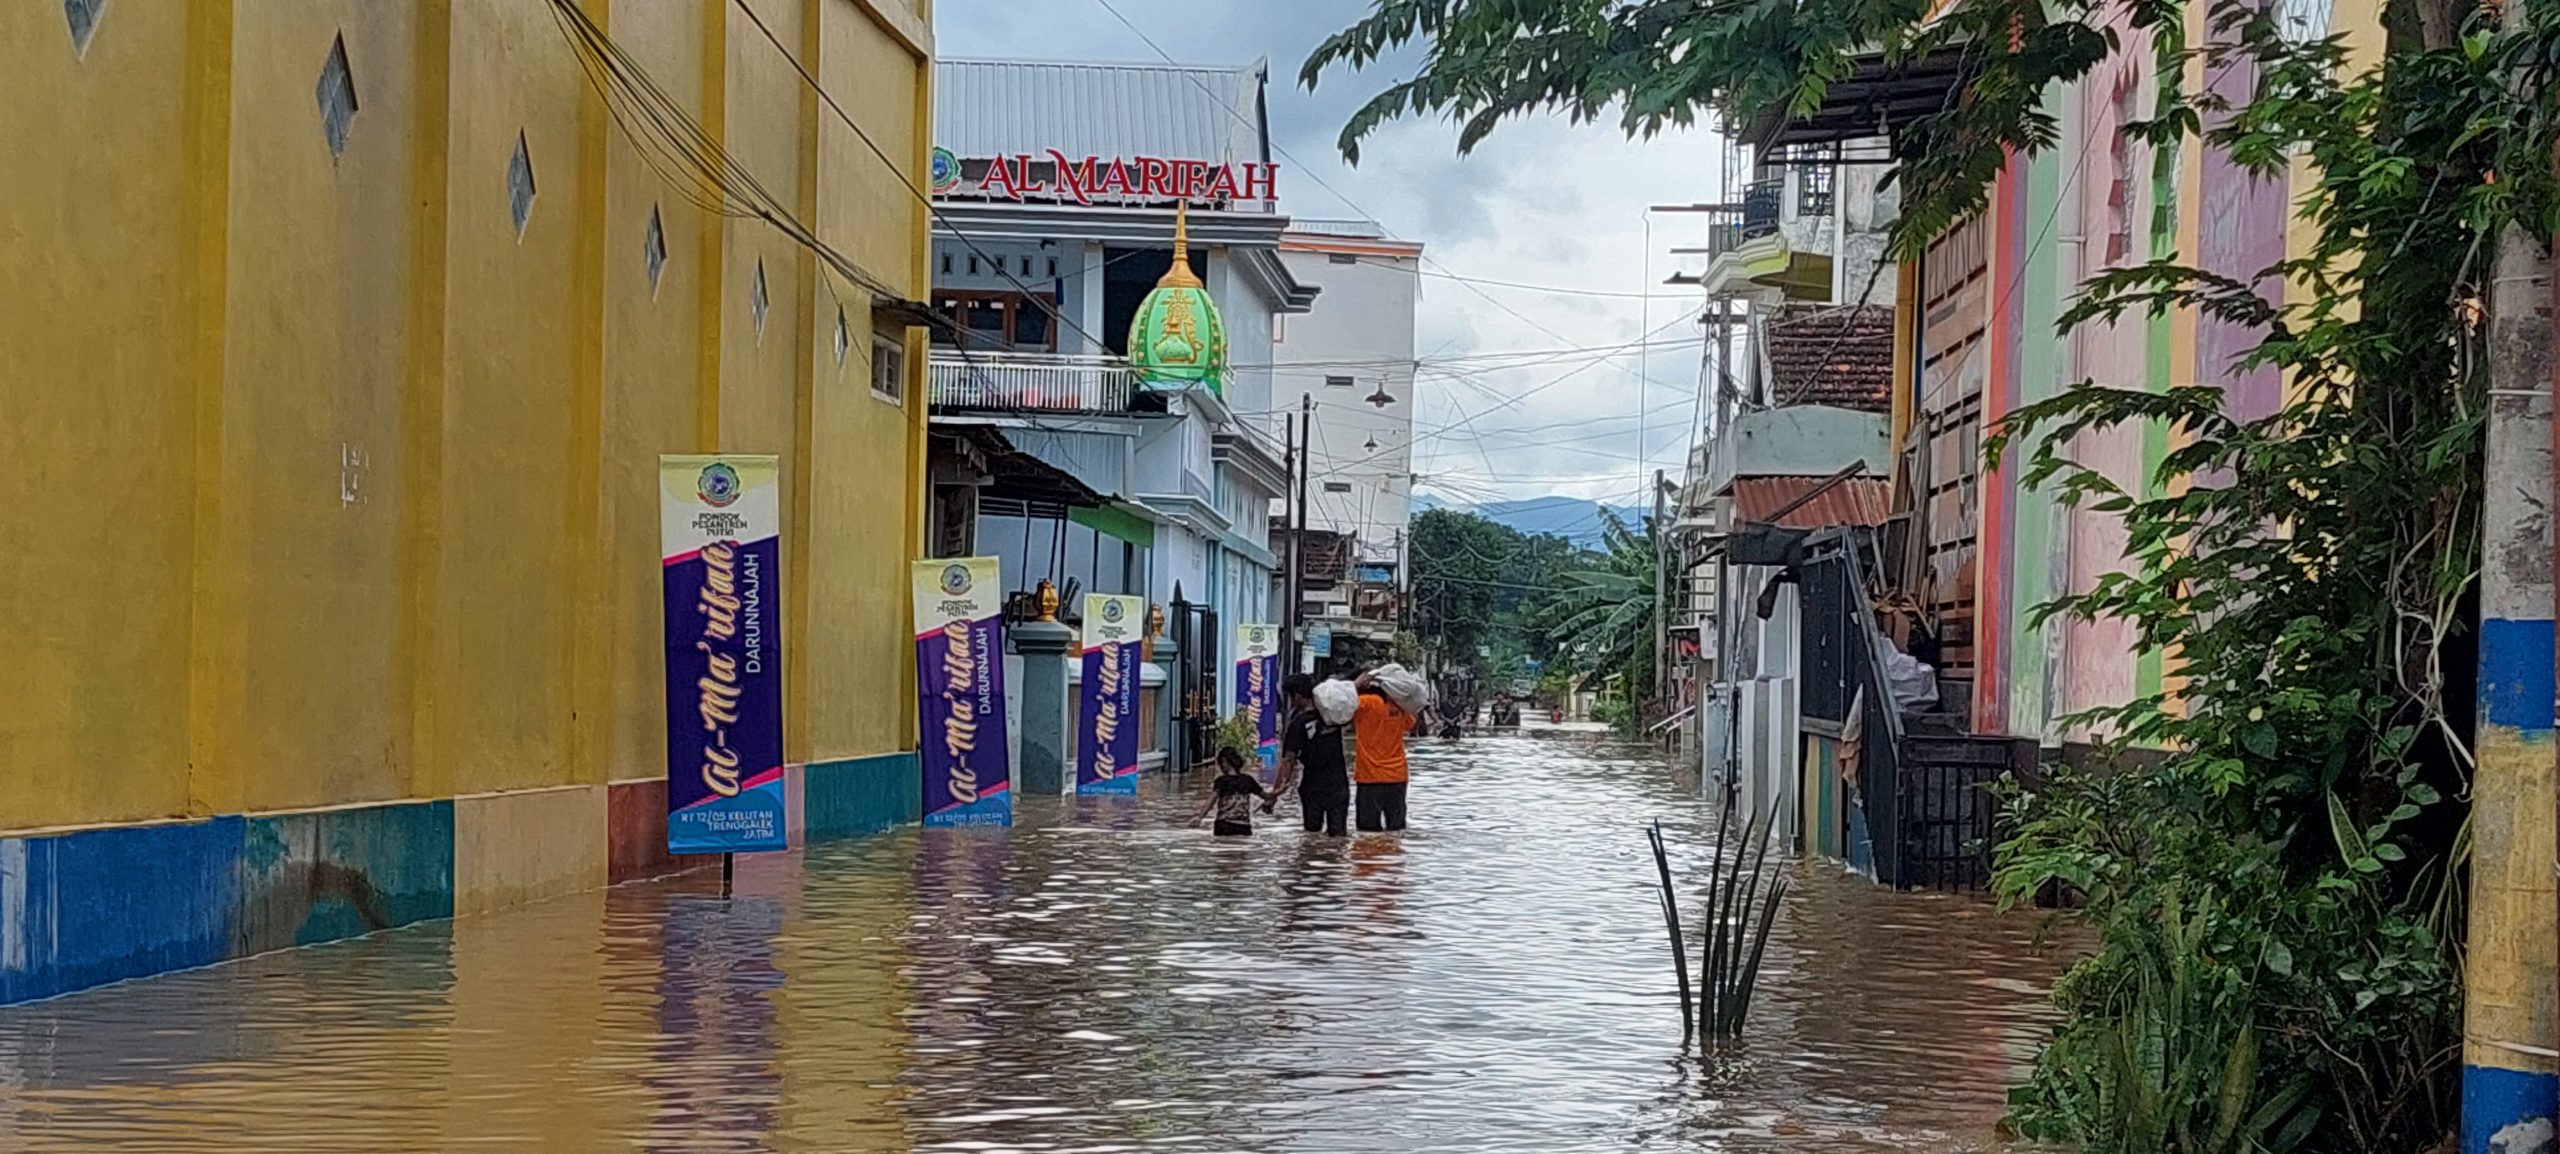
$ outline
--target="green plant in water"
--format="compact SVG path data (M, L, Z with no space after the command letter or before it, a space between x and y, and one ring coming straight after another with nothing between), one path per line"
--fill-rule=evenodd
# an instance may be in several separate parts
M1729 797L1719 818L1713 856L1709 861L1702 894L1697 983L1692 987L1688 942L1679 913L1680 895L1673 876L1666 841L1657 821L1647 831L1659 877L1659 897L1673 956L1685 1039L1729 1039L1741 1036L1756 989L1767 941L1788 888L1785 873L1766 873L1776 814L1743 816ZM1732 838L1734 820L1746 821L1739 839Z

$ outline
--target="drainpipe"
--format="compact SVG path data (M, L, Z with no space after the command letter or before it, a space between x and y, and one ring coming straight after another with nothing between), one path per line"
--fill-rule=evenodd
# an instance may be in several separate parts
M2554 1077L2555 999L2560 997L2560 893L2555 893L2554 831L2560 808L2555 792L2555 664L2553 618L2560 596L2555 588L2550 510L2554 491L2553 369L2549 256L2511 227L2499 240L2489 299L2489 411L2485 453L2478 703L2470 897L2466 944L2461 1150L2466 1154L2550 1154L2560 1111L2560 1081Z

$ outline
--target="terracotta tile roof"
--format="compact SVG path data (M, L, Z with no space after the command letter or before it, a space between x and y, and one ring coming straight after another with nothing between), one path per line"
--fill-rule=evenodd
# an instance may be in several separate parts
M1889 485L1881 478L1856 477L1838 481L1773 521L1782 528L1817 529L1844 526L1879 526L1889 517ZM1775 477L1738 477L1731 482L1736 523L1772 523L1772 514L1833 478L1812 476L1783 476Z
M1774 379L1773 398L1777 404L1818 404L1871 412L1890 411L1893 376L1893 309L1873 304L1864 306L1823 306L1790 310L1768 324L1767 346Z

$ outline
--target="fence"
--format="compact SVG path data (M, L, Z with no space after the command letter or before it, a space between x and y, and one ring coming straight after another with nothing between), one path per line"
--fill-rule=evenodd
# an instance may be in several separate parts
M993 353L936 349L929 364L930 401L934 407L956 410L1114 414L1127 412L1137 387L1137 372L1125 362L1107 358L1045 354Z

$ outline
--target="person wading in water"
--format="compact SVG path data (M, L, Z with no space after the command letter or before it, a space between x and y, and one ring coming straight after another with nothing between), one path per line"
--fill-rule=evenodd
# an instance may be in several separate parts
M1405 829L1408 772L1405 738L1414 723L1414 716L1395 704L1382 690L1372 685L1372 674L1364 673L1354 682L1361 694L1353 722L1356 733L1356 827L1362 831L1389 831Z
M1345 837L1351 791L1346 763L1343 727L1326 723L1314 700L1315 679L1307 673L1291 674L1281 685L1290 712L1283 731L1275 793L1284 797L1295 783L1302 807L1304 830ZM1266 802L1264 812L1272 812L1273 804Z

